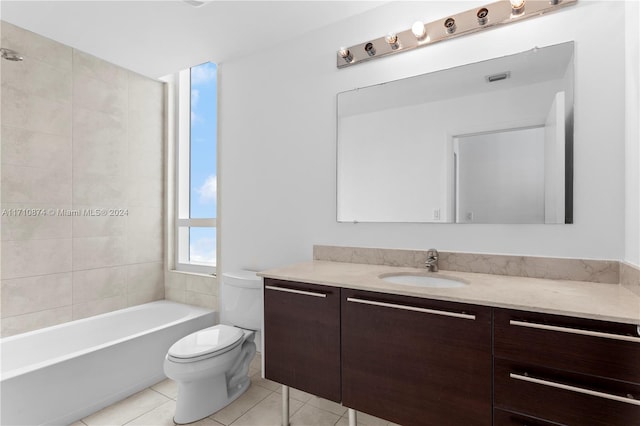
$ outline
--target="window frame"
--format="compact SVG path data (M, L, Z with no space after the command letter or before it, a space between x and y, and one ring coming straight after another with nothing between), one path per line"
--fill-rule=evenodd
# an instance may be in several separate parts
M191 176L191 89L191 67L179 72L176 77L176 118L177 124L175 150L175 167L174 186L175 190L174 207L174 233L173 237L174 266L176 271L216 275L219 262L219 232L217 218L190 218ZM196 227L214 228L216 232L216 265L211 265L193 263L189 262L190 250L190 229ZM218 140L216 136L216 148L217 156L216 175L218 174L219 156L219 147ZM219 216L220 206L217 198L216 207L216 216ZM218 70L216 66L216 85ZM216 101L218 104L218 97L216 92Z

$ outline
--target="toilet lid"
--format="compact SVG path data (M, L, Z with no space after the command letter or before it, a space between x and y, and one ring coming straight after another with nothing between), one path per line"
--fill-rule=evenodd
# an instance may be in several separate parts
M169 348L168 355L175 358L186 359L201 357L205 355L213 355L219 352L224 352L236 346L242 339L244 334L242 329L226 325L217 325L193 333L181 339L175 343Z

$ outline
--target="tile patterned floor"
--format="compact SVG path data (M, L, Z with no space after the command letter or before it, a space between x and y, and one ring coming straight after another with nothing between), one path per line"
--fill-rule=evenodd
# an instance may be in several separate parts
M158 426L173 426L173 417L178 386L172 380L167 379L128 398L103 409L73 424L72 426L131 426L135 425ZM262 378L260 371L260 359L257 355L251 366L250 373L252 384L245 394L228 406L208 417L191 425L199 426L279 426L281 421L281 386L277 383ZM347 408L335 403L295 389L290 389L290 422L292 426L348 426L348 417ZM358 424L369 426L393 426L392 423L358 412Z

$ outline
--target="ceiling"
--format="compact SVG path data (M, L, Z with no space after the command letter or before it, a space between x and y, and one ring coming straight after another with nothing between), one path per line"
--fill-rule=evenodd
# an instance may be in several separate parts
M1 0L0 5L0 19L16 25L152 78L157 78L206 61L220 63L282 43L289 39L380 6L389 1L273 1L217 0L196 9L180 0L119 1L115 0L58 1Z

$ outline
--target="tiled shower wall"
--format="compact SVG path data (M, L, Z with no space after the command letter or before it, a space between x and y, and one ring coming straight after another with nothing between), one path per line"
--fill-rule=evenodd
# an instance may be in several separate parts
M163 245L163 194L164 84L136 74L74 49L2 21L2 47L18 50L25 58L23 62L1 61L2 102L1 133L1 240L1 335L6 336L164 298Z

